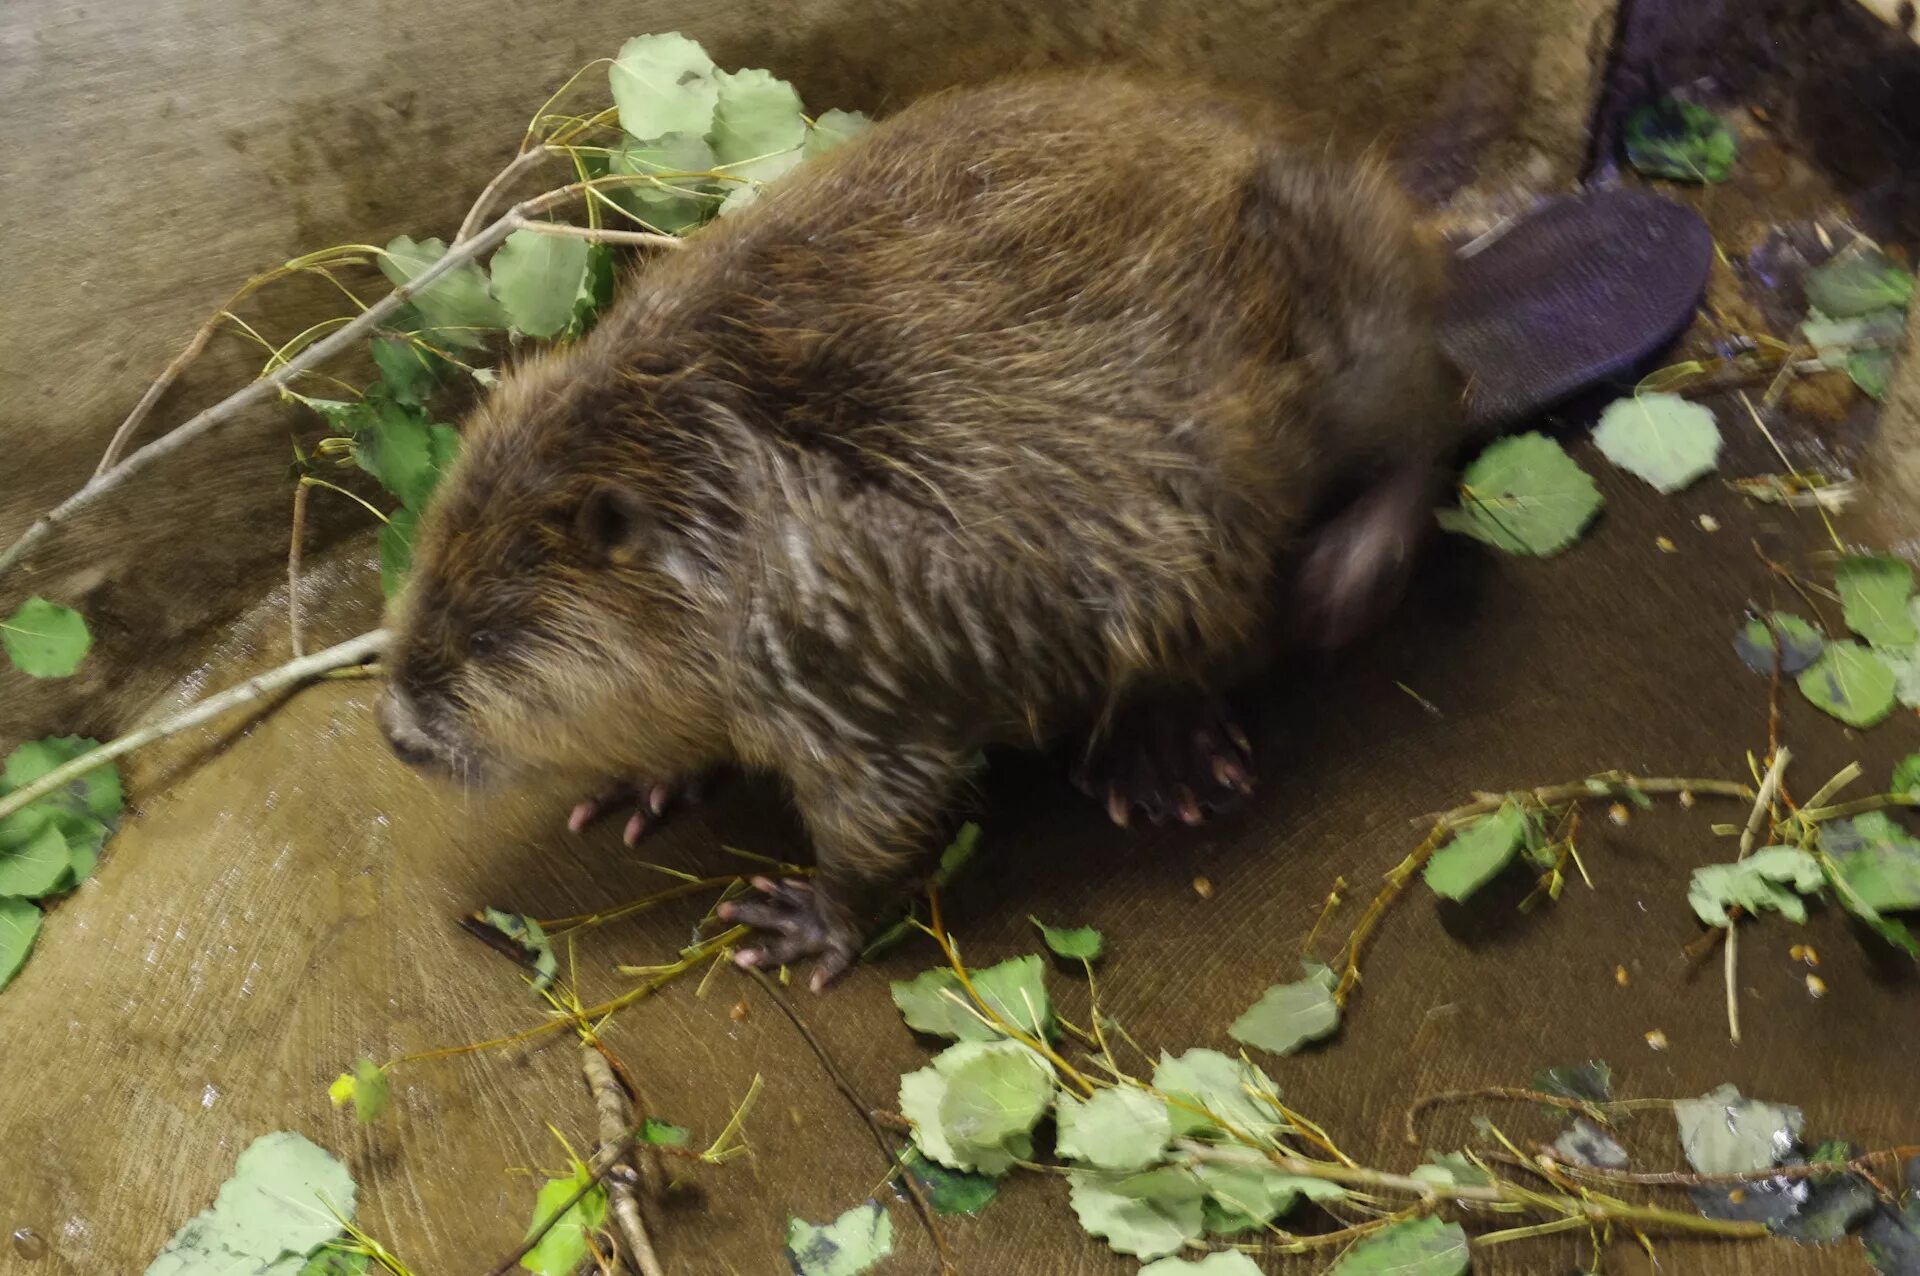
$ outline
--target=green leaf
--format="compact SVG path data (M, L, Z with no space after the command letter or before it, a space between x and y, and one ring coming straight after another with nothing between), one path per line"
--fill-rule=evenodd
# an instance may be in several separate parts
M1920 708L1920 644L1904 655L1882 650L1874 653L1888 669L1894 680L1895 696L1899 703L1910 708ZM1910 610L1920 614L1920 606Z
M960 827L953 840L942 853L935 871L931 877L934 887L944 889L971 860L977 851L981 832L980 826L969 821Z
M1875 647L1906 649L1920 642L1920 628L1909 613L1909 601L1914 589L1913 567L1901 559L1884 555L1851 555L1841 559L1834 572L1847 626Z
M649 1116L644 1119L639 1140L650 1145L679 1147L687 1145L691 1137L690 1131L683 1127Z
M1704 107L1670 97L1631 113L1625 126L1625 149L1629 163L1643 175L1696 183L1717 183L1727 180L1739 153L1736 139L1716 114Z
M403 507L391 514L380 532L378 546L383 594L390 599L399 592L411 567L413 543L417 530L419 514L411 508Z
M608 1211L608 1198L604 1186L596 1184L576 1203L560 1214L561 1207L592 1178L584 1166L578 1166L570 1177L546 1181L537 1195L532 1219L527 1234L529 1238L549 1219L559 1214L558 1220L520 1260L521 1267L540 1276L571 1276L589 1254L588 1237L605 1224Z
M1830 643L1819 660L1799 675L1798 686L1812 704L1845 723L1856 728L1870 728L1886 718L1895 705L1896 682L1894 672L1868 648L1849 640Z
M1087 1233L1105 1239L1116 1252L1151 1259L1171 1254L1204 1232L1204 1186L1191 1171L1170 1167L1122 1177L1077 1170L1068 1174L1071 1206Z
M1858 388L1876 401L1884 401L1890 389L1895 361L1895 356L1892 350L1880 349L1857 351L1847 357L1845 369Z
M1775 611L1749 620L1736 632L1733 645L1742 662L1757 672L1771 676L1774 666L1774 652L1777 636L1780 649L1780 667L1783 674L1797 674L1818 659L1826 644L1825 636L1803 619L1792 614Z
M36 596L30 598L4 622L0 622L0 643L16 670L36 678L64 678L74 674L90 649L92 638L84 619L79 612Z
M957 1147L1004 1147L1010 1139L1028 1133L1051 1104L1057 1083L1051 1067L1028 1047L1011 1042L975 1043L978 1052L941 1069L949 1084L939 1106L939 1121L949 1143Z
M1172 1127L1165 1103L1146 1092L1126 1086L1099 1090L1085 1101L1065 1092L1060 1095L1055 1113L1058 1125L1057 1150L1060 1155L1106 1170L1128 1171L1142 1169L1159 1159L1171 1139Z
M430 423L423 411L390 401L370 402L371 411L360 419L352 435L352 455L359 467L375 478L407 508L424 509L443 475L458 456L460 434L450 426Z
M1894 794L1920 798L1920 752L1916 752L1903 759L1893 767L1889 791Z
M352 1178L336 1158L295 1132L280 1131L261 1136L238 1155L232 1177L220 1187L213 1206L182 1226L146 1270L147 1276L211 1276L236 1273L298 1272L314 1252L340 1235L341 1220L353 1220L356 1192Z
M1321 1040L1335 1032L1340 1024L1340 1006L1333 993L1339 981L1330 968L1318 963L1303 963L1307 977L1293 983L1271 986L1254 1005L1240 1015L1227 1030L1234 1040L1281 1055L1290 1054L1308 1042Z
M531 337L546 338L561 332L573 319L575 304L587 279L591 246L585 239L546 234L525 228L511 233L491 260L492 286L514 329Z
M655 175L655 182L624 187L611 192L612 197L651 228L665 234L683 234L710 219L719 207L721 184L709 175L718 162L703 135L692 133L672 133L646 143L626 137L610 159L610 172L620 175Z
M1396 1223L1356 1243L1329 1271L1328 1276L1461 1276L1470 1270L1468 1239L1461 1226L1430 1217Z
M19 812L7 822L6 839L18 843L9 849L0 849L0 896L38 898L62 888L70 875L71 859L66 838L47 813L29 810ZM31 817L39 823L36 831L22 836L21 826L12 822L19 817Z
M791 84L762 69L744 69L734 73L716 72L719 95L708 140L719 163L734 175L764 182L782 175L800 162L806 128L801 100Z
M380 337L372 341L372 355L388 397L403 405L418 408L423 407L438 385L445 368L452 366L439 356L404 338ZM344 418L335 424L345 425Z
M1590 1060L1584 1063L1555 1066L1537 1072L1533 1080L1534 1088L1558 1096L1591 1103L1604 1103L1612 1100L1610 1065L1603 1061Z
M1460 508L1440 511L1439 521L1446 530L1464 533L1507 552L1545 556L1559 552L1574 541L1598 511L1603 501L1593 481L1556 442L1536 432L1500 440L1483 451L1466 469L1462 478Z
M851 1208L830 1224L819 1227L794 1217L788 1221L787 1257L796 1276L862 1276L890 1254L894 1245L891 1216L875 1201Z
M75 812L85 814L110 827L117 821L125 801L117 765L105 762L32 805L57 804ZM43 777L52 770L99 747L99 742L86 737L50 737L20 745L9 755L0 774L0 794L11 792Z
M1733 1085L1726 1084L1699 1098L1675 1101L1675 1114L1683 1147L1694 1170L1701 1174L1739 1174L1770 1168L1791 1151L1802 1130L1805 1118L1796 1106L1771 1104L1743 1097Z
M622 129L638 138L656 138L669 133L705 134L710 129L719 94L715 65L697 42L677 32L634 37L623 44L609 72L610 87Z
M351 1071L341 1074L329 1088L330 1099L336 1107L352 1102L357 1120L363 1124L370 1124L385 1110L390 1098L390 1081L385 1071L368 1059L362 1059L356 1063Z
M526 954L535 973L533 983L536 991L550 988L557 973L558 965L550 941L538 921L528 916L489 907L474 917L474 921L493 930L511 940Z
M1462 902L1487 883L1512 861L1525 841L1529 823L1526 811L1515 802L1507 801L1497 812L1479 819L1433 855L1423 873L1425 881L1438 895Z
M905 1165L908 1171L922 1187L934 1209L943 1216L978 1215L998 1194L998 1181L990 1176L953 1169L931 1160L914 1146L909 1152Z
M1252 1064L1211 1049L1195 1048L1176 1058L1163 1052L1153 1075L1153 1087L1168 1098L1169 1118L1176 1139L1227 1126L1254 1139L1265 1138L1284 1124L1275 1106L1280 1093L1265 1072Z
M1821 826L1821 840L1842 879L1860 901L1877 912L1920 910L1920 844L1883 812L1868 812L1850 820L1830 822Z
M1904 308L1912 300L1915 285L1914 276L1897 265L1881 251L1864 244L1855 244L1809 272L1804 280L1808 303L1824 315L1839 319L1858 317L1889 308Z
M1808 915L1800 895L1817 891L1825 882L1818 862L1810 853L1793 846L1769 846L1737 862L1703 866L1694 870L1687 897L1697 916L1708 926L1724 927L1731 924L1728 910L1736 905L1750 913L1774 910L1803 925Z
M1213 1252L1198 1260L1188 1260L1176 1257L1160 1259L1141 1268L1139 1276L1231 1276L1263 1276L1261 1270L1246 1254L1231 1250Z
M1722 440L1712 410L1674 394L1648 393L1618 399L1605 409L1592 435L1595 445L1610 462L1636 475L1664 494L1680 491L1716 468Z
M1244 1150L1244 1160L1237 1163L1212 1162L1196 1166L1194 1171L1208 1191L1209 1215L1208 1230L1220 1235L1261 1227L1292 1210L1301 1199L1320 1201L1343 1199L1347 1193L1342 1186L1323 1179L1286 1174L1249 1148ZM1223 1158L1229 1153L1223 1149L1219 1153Z
M1849 318L1833 318L1815 309L1801 322L1801 332L1808 343L1814 346L1820 360L1830 368L1843 367L1850 354L1880 350L1889 353L1902 342L1905 329L1905 313L1901 307L1887 307Z
M1048 948L1057 956L1071 960L1095 961L1103 955L1103 938L1100 931L1092 927L1062 928L1051 927L1031 916L1030 921L1039 929Z
M411 304L432 329L437 343L474 348L484 343L482 333L507 328L506 316L490 293L486 275L477 263L469 261L457 266L411 298ZM405 235L391 241L378 262L383 273L397 286L407 285L446 254L446 245L441 239L431 238L417 242Z
M298 1276L365 1276L371 1269L372 1259L364 1252L329 1246L316 1252L299 1270ZM353 1242L342 1240L334 1244L349 1244Z
M871 121L864 113L857 111L846 111L835 108L822 113L807 132L803 148L804 158L811 159L837 149L847 141L871 127Z
M909 981L895 981L891 986L893 998L908 1025L918 1031L968 1041L992 1041L1002 1034L981 1018L953 971L938 966ZM1039 956L1025 956L972 972L970 977L978 994L1004 1021L1030 1033L1052 1037L1055 1017L1044 984L1044 966Z
M0 989L4 989L25 962L32 949L41 925L42 915L38 907L26 900L15 898L0 898Z
M1420 1181L1443 1186L1482 1186L1492 1182L1491 1176L1468 1158L1463 1152L1454 1152L1437 1157L1411 1171L1409 1176Z

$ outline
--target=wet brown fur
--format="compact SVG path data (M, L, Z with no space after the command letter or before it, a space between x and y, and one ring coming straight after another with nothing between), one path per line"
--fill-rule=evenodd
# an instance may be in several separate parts
M1103 74L1023 79L923 100L638 272L590 336L516 369L469 423L464 453L421 526L411 584L394 608L393 701L415 744L470 780L542 766L667 778L733 761L785 777L816 843L823 914L843 947L934 840L971 754L984 743L1033 742L1093 720L1146 686L1196 684L1265 643L1275 576L1317 497L1338 474L1445 449L1458 435L1456 388L1433 342L1440 265L1381 167L1331 162L1256 105L1185 85Z

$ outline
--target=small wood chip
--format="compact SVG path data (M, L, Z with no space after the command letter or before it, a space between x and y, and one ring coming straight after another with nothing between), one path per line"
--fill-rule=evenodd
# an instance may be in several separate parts
M1819 976L1809 973L1805 978L1805 985L1810 995L1815 998L1821 998L1826 994L1827 988L1825 983Z
M1709 514L1701 514L1698 519L1698 525L1702 531L1710 533L1717 532L1721 526L1718 520Z
M1617 965L1614 977L1617 985L1624 988L1631 984L1631 974L1624 965Z
M1623 803L1613 803L1608 810L1608 818L1615 826L1624 826L1629 822L1630 814L1628 807Z
M749 1014L749 1009L746 1001L742 999L734 1004L729 1013L730 1019L737 1023L747 1021Z
M1677 546L1671 538L1664 536L1658 536L1655 541L1656 548L1662 553L1677 553Z
M1213 884L1206 876L1196 876L1192 882L1192 888L1201 899L1210 899L1214 892Z
M1688 790L1682 790L1678 797L1678 801L1683 808L1690 809L1696 805L1696 800L1692 792Z
M1645 1039L1649 1047L1656 1051L1665 1051L1669 1044L1667 1036L1663 1031L1656 1029L1649 1031L1645 1034Z

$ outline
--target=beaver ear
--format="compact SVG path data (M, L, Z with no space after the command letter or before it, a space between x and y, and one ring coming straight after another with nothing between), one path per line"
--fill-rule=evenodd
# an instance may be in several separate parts
M626 488L610 484L598 484L581 503L575 518L575 534L592 552L617 566L649 566L672 577L689 589L695 588L704 576L696 556L654 518L641 498Z

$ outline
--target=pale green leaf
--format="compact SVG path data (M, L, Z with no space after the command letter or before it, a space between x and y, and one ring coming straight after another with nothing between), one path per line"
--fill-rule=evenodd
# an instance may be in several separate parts
M1470 1268L1469 1243L1460 1225L1429 1217L1395 1223L1353 1245L1329 1271L1327 1276L1463 1276Z
M419 514L411 508L403 507L394 512L383 526L378 539L378 546L383 594L390 599L399 592L411 567L413 543L417 530Z
M677 32L639 36L624 42L609 71L610 88L622 129L637 138L651 139L672 133L705 134L711 127L719 93L715 65L697 42Z
M1826 644L1826 637L1802 618L1788 613L1772 612L1765 616L1749 619L1736 633L1733 645L1742 662L1756 672L1771 675L1775 664L1774 649L1777 644L1780 650L1779 664L1782 674L1797 674L1818 659Z
M1831 368L1841 368L1852 354L1874 351L1890 352L1904 338L1905 312L1895 306L1848 318L1833 318L1814 309L1802 323L1801 331L1807 342L1814 347L1821 361Z
M1327 966L1317 963L1305 963L1306 977L1293 983L1272 986L1228 1028L1229 1035L1237 1041L1284 1056L1311 1042L1323 1039L1339 1028L1341 1007L1333 995L1338 979Z
M646 143L627 137L610 158L610 172L618 175L649 175L655 180L615 189L610 196L659 233L682 234L702 224L718 210L723 185L710 175L717 161L703 135L675 132Z
M953 971L937 966L910 980L891 983L892 996L908 1025L916 1030L966 1041L991 1041L1003 1035L980 1015ZM1044 964L1038 956L1025 956L969 973L976 992L1005 1022L1027 1032L1050 1037L1054 1029L1054 1016L1044 983Z
M1208 1230L1226 1235L1262 1226L1291 1211L1301 1199L1320 1201L1344 1199L1347 1189L1327 1180L1285 1173L1249 1149L1235 1149L1246 1153L1239 1163L1212 1162L1195 1167L1195 1172L1207 1189L1210 1205ZM1226 1157L1230 1153L1223 1149L1219 1154Z
M1920 643L1909 652L1902 654L1881 650L1874 653L1887 668L1894 680L1894 690L1897 701L1906 707L1920 709Z
M558 972L558 963L549 939L538 921L528 916L489 907L474 917L474 921L491 929L511 940L526 954L535 973L533 983L536 990L549 988Z
M110 827L117 821L124 802L123 790L117 766L111 762L104 763L36 802L34 806L58 804L78 813L85 814ZM75 736L45 738L20 745L8 757L0 774L0 794L13 791L41 778L54 769L99 747L99 741Z
M961 1148L1005 1147L1010 1139L1028 1133L1051 1106L1057 1083L1050 1065L1030 1048L1011 1041L985 1043L962 1043L971 1053L933 1065L947 1078L948 1086L939 1106L938 1121L950 1145ZM949 1056L963 1047L955 1046L942 1054Z
M1631 113L1624 129L1625 153L1630 164L1642 174L1684 182L1717 183L1728 179L1738 155L1738 144L1733 134L1714 112L1696 104L1669 97Z
M1213 1252L1198 1260L1188 1260L1176 1257L1164 1258L1141 1267L1139 1276L1263 1276L1261 1269L1246 1254L1230 1250Z
M520 1260L520 1267L539 1276L572 1276L590 1253L588 1238L606 1223L609 1199L603 1185L596 1184L577 1202L560 1213L562 1208L591 1178L583 1165L567 1178L548 1180L537 1194L534 1211L527 1235L532 1236L549 1218L559 1217L535 1245Z
M412 305L432 329L435 342L471 347L482 344L484 333L506 328L506 316L490 293L486 275L476 263L470 261L453 268L411 298ZM417 242L405 235L391 241L379 261L382 272L397 286L407 285L446 254L446 244L435 237Z
M1486 449L1465 469L1460 487L1461 506L1440 512L1441 526L1474 537L1507 552L1545 556L1557 553L1575 540L1598 511L1603 501L1593 481L1556 442L1536 432L1500 440Z
M1837 872L1858 900L1877 912L1920 910L1920 843L1884 812L1874 811L1843 821L1834 821L1821 825L1821 844L1832 858Z
M1841 559L1835 570L1835 583L1842 602L1847 626L1876 648L1907 649L1920 642L1920 630L1909 611L1909 602L1914 590L1913 568L1903 560L1888 555L1851 555Z
M1850 640L1830 643L1818 661L1800 674L1797 685L1812 704L1852 727L1865 728L1878 724L1892 711L1896 698L1895 672L1870 649Z
M1895 362L1894 352L1886 349L1859 350L1848 356L1844 366L1849 376L1861 391L1877 401L1885 401L1890 390Z
M1752 915L1764 911L1778 911L1796 923L1805 923L1808 914L1800 895L1817 891L1825 882L1818 861L1810 853L1792 846L1769 846L1737 862L1703 866L1694 870L1687 897L1697 916L1708 926L1729 926L1729 909L1736 905Z
M1163 1052L1153 1075L1153 1088L1167 1097L1170 1121L1175 1138L1226 1127L1257 1140L1271 1134L1284 1123L1276 1108L1279 1092L1265 1072L1247 1062L1207 1048L1195 1048L1176 1058Z
M871 1201L848 1210L832 1223L819 1227L795 1217L789 1220L786 1253L795 1276L862 1276L893 1251L893 1230L891 1217L879 1203Z
M1665 493L1680 491L1716 467L1722 441L1712 410L1674 394L1648 393L1618 399L1604 410L1593 433L1593 442L1607 459Z
M1528 815L1516 802L1508 801L1495 813L1480 818L1432 856L1423 873L1425 881L1439 895L1456 901L1465 900L1489 881L1513 860L1524 842L1528 826Z
M1867 315L1879 310L1904 307L1911 301L1915 285L1914 276L1897 265L1881 251L1861 242L1839 251L1832 259L1808 272L1804 283L1809 304L1825 316L1842 319Z
M759 181L770 181L799 163L806 130L800 97L790 84L761 69L745 69L734 73L718 72L714 77L720 91L708 138L718 162L733 175Z
M1895 765L1892 772L1889 791L1894 794L1920 798L1920 751L1907 756Z
M90 649L92 638L84 619L79 612L36 596L28 599L0 625L0 643L16 670L35 678L63 678L74 674Z
M38 898L62 888L69 878L72 862L66 838L48 813L28 809L9 817L6 838L18 843L8 849L0 849L0 896ZM22 837L19 824L13 822L20 817L30 817L38 822L37 830Z
M1484 1186L1492 1181L1491 1176L1460 1151L1437 1157L1411 1171L1410 1177L1421 1181L1443 1186Z
M342 1219L353 1220L356 1188L344 1167L330 1154L296 1133L281 1131L259 1137L238 1156L232 1177L220 1187L213 1206L182 1226L146 1270L148 1276L232 1276L236 1273L298 1272L316 1250L339 1235Z
M864 113L856 111L849 112L835 108L827 110L817 117L812 128L808 130L803 147L804 158L811 159L836 149L871 126L871 121Z
M1074 928L1056 928L1047 925L1031 915L1029 920L1039 929L1048 948L1055 954L1065 959L1091 961L1099 959L1103 953L1103 936L1096 928L1086 926Z
M513 328L531 337L546 338L561 332L573 319L575 304L587 279L591 246L585 239L552 235L524 228L510 234L490 262L494 293L505 310Z
M38 907L29 901L16 898L0 898L0 990L7 985L25 962L32 949L41 925L42 915Z
M1057 1149L1060 1155L1106 1170L1129 1171L1145 1168L1160 1157L1171 1139L1172 1127L1165 1103L1148 1093L1127 1086L1099 1090L1089 1099L1081 1100L1068 1093L1060 1094L1056 1114L1058 1126Z
M1106 1239L1114 1251L1150 1260L1177 1252L1187 1241L1198 1238L1204 1230L1204 1187L1190 1171L1169 1168L1121 1177L1088 1171L1075 1171L1068 1174L1071 1206L1087 1233Z
M1699 1174L1739 1174L1770 1168L1792 1151L1805 1122L1799 1108L1744 1098L1732 1084L1726 1084L1699 1098L1676 1101L1674 1106L1683 1148L1693 1169Z

